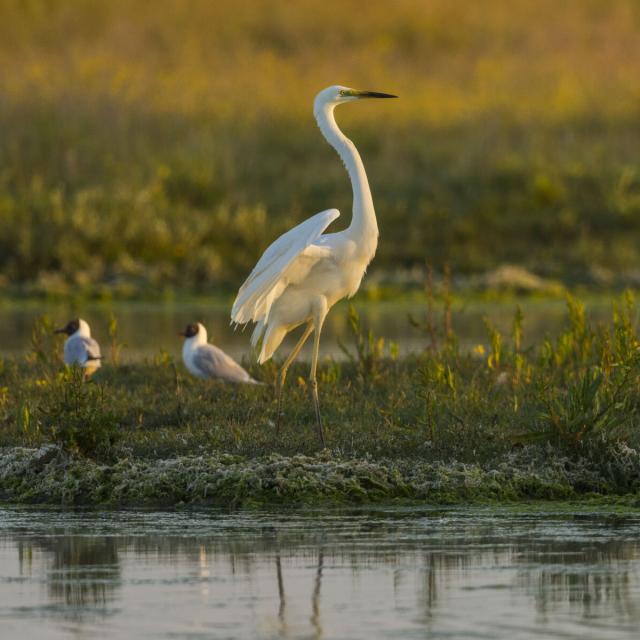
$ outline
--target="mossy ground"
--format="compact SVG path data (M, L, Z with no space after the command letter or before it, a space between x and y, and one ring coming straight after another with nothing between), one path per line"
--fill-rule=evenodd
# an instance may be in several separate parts
M135 506L160 507L188 506L243 507L277 505L340 505L385 502L442 505L465 503L503 504L518 501L564 501L581 499L595 507L604 505L622 511L640 507L640 456L637 451L622 446L609 453L606 464L594 465L590 461L561 458L549 451L544 457L539 450L520 451L486 465L382 459L376 461L340 458L328 452L315 456L283 456L275 454L251 459L225 454L213 454L156 460L123 458L109 465L67 454L57 446L38 448L5 448L0 453L0 500L25 503L125 507ZM618 494L620 478L625 478L626 494Z

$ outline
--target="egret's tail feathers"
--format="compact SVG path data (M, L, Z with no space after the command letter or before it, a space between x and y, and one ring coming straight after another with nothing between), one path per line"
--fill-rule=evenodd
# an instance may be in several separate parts
M262 364L271 358L276 349L279 347L286 335L287 331L284 327L278 326L268 328L264 336L260 353L258 357L258 362Z
M262 320L266 323L272 306L287 286L287 282L274 282L271 286L265 287L261 290L254 290L240 291L232 309L231 316L233 322L244 324L252 321L256 322Z
M256 325L252 333L251 340L251 345L255 348L263 335L265 323L261 320Z

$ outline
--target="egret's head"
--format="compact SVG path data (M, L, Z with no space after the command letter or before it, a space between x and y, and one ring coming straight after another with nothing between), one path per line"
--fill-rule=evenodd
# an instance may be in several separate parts
M315 101L316 105L327 104L333 104L335 105L356 100L371 98L397 98L396 95L372 91L360 90L338 85L334 85L323 90L317 95Z

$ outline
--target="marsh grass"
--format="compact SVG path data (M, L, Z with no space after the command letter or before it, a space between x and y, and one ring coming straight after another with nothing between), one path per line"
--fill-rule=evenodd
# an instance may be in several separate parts
M46 438L71 453L104 461L113 460L115 453L114 446L123 434L115 413L107 404L105 396L105 387L86 380L83 371L76 367L67 367L52 378L41 382L44 391L37 405L36 421L24 432L29 436L42 434ZM37 434L31 434L34 427Z
M355 309L350 310L352 343L344 346L350 358L343 361L323 360L319 375L329 448L335 455L366 459L393 458L484 463L532 443L569 457L601 458L620 444L631 447L639 446L640 364L636 302L629 292L615 305L610 323L591 324L578 300L568 297L566 328L555 340L548 339L523 350L523 312L515 309L512 334L505 337L487 322L487 341L464 353L455 334L444 337L423 353L400 357L384 348L385 342L364 328ZM273 362L263 367L245 362L253 376L267 383L264 387L242 386L193 379L166 354L148 363L115 365L106 361L89 383L82 383L80 373L60 366L58 345L45 352L38 337L32 354L22 361L4 360L0 372L2 425L0 445L36 445L56 441L69 451L98 459L161 458L216 452L251 457L273 454L313 454L319 450L314 433L314 416L307 383L308 364L293 365L284 400L285 417L279 436L274 427L274 386L277 368ZM48 322L44 318L33 334L41 337Z

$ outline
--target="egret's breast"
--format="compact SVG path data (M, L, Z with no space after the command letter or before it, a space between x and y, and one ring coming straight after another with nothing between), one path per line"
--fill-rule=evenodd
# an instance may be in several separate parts
M292 327L309 320L312 316L315 302L318 296L325 296L329 308L342 298L353 296L358 289L369 261L358 249L357 245L351 240L340 242L334 242L331 248L331 256L317 259L311 264L307 262L299 265L295 272L296 275L274 303L269 316L269 325L274 324Z

